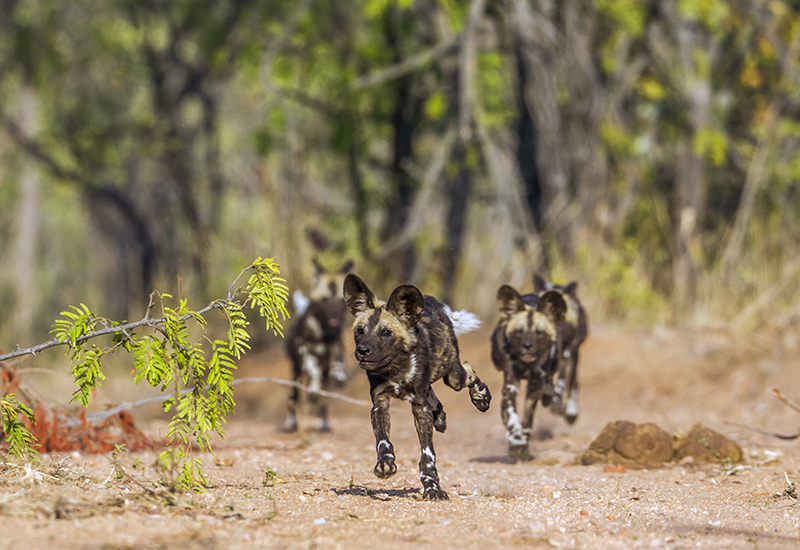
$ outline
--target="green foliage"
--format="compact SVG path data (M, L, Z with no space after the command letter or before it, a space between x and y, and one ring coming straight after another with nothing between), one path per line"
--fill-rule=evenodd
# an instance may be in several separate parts
M647 11L648 7L646 2L642 0L595 0L594 4L598 12L608 17L625 32L637 37L643 33L645 26Z
M279 317L285 319L289 316L285 306L288 299L288 288L285 280L279 277L279 266L271 259L265 259L258 257L250 267L253 271L244 290L249 295L245 305L258 310L260 315L266 320L268 330L272 330L275 334L283 336L281 323ZM233 319L230 326L234 326Z
M52 332L56 334L56 341L68 346L67 354L74 363L73 374L77 389L72 398L88 406L93 391L105 377L101 371L101 357L120 348L133 354L133 373L136 384L144 380L150 385L173 394L163 405L165 412L173 411L166 435L167 445L178 445L160 455L166 470L175 472L173 482L183 489L194 490L206 485L201 460L185 455L183 448L196 444L203 452L212 452L211 439L214 433L224 438L225 417L235 406L232 381L237 361L250 349L245 306L257 311L266 320L266 329L282 336L282 322L289 317L285 305L288 298L287 282L280 277L279 265L272 259L259 257L239 275L248 274L247 282L234 290L232 283L228 298L217 300L201 311L190 310L185 299L179 299L176 308L166 304L175 299L169 294L153 293L147 315L142 321L121 325L96 316L84 305L62 312L63 317L54 323ZM31 436L15 419L18 411L32 418L29 410L9 397L2 402L4 426L13 453L18 454L29 447ZM215 310L225 311L228 324L226 339L211 339L205 314ZM88 344L88 340L104 334L114 334L113 346L107 349ZM150 311L160 305L162 318L151 318ZM211 357L207 361L203 344L211 347ZM106 328L97 330L98 323Z
M15 394L10 394L4 397L0 397L0 416L2 419L2 429L5 439L9 445L9 451L11 455L19 459L24 459L34 452L33 447L36 439L19 419L20 414L28 418L30 422L34 422L34 416L33 412L29 407L17 400Z
M702 128L697 131L692 140L692 151L696 156L710 160L714 165L718 166L724 163L727 157L727 151L728 145L726 137L723 133L711 128Z

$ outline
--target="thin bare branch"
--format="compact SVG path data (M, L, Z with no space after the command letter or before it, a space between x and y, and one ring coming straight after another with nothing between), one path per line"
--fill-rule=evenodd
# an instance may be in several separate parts
M354 92L381 85L404 76L413 72L435 60L448 54L457 47L461 40L461 35L456 35L446 40L442 43L427 50L419 53L407 58L401 62L391 66L363 76L355 80L349 89Z
M798 405L788 398L782 395L782 393L776 388L772 390L778 399L779 399L796 412L800 413L800 406Z
M121 325L107 327L90 332L76 339L76 342L82 342L96 337L113 334L124 333L127 331L144 326L159 330L158 325L164 323L165 319L163 318L154 319L149 317L149 310L142 320ZM69 342L63 341L56 339L51 340L25 349L16 349L12 352L0 355L0 361L7 361L21 356L30 355L36 356L40 352L50 348L68 344ZM219 300L212 303L208 306L196 312L197 314L202 315L214 309L223 309L226 303L232 300ZM195 316L188 314L177 318L181 321L185 321Z
M325 397L336 399L349 403L361 406L372 407L369 401L352 398L338 393L324 390L318 390L294 381L270 377L249 377L233 380L231 384L236 385L248 383L260 383L267 382L290 387L294 387L306 392L319 395ZM122 403L105 411L91 414L86 416L86 421L101 421L117 414L122 411L141 406L153 403L161 403L176 396L172 394L167 396L156 396L133 402ZM77 419L64 422L63 426L69 427L79 425L83 420ZM180 391L181 396L192 392L195 388L190 388Z

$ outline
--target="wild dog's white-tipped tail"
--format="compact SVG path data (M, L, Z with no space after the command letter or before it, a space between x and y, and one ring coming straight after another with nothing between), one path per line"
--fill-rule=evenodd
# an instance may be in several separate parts
M293 303L295 311L295 316L298 317L302 316L309 307L310 301L300 290L296 290L293 294Z
M453 311L449 306L444 305L445 310L453 325L454 330L456 337L475 330L481 326L481 321L476 315L466 310Z

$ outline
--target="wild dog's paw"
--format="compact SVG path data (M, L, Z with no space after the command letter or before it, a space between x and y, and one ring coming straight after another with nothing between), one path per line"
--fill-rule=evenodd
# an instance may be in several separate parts
M565 410L564 417L567 422L571 425L577 420L579 413L579 408L577 400L577 391L573 391L568 398Z
M446 492L437 486L425 488L423 494L423 500L449 500L449 497Z
M485 412L489 409L492 396L488 386L480 380L476 380L474 384L469 389L470 397L473 404L480 412Z
M326 419L321 419L319 424L318 431L321 433L327 433L331 431L331 427Z
M535 458L530 454L527 445L509 445L509 455L510 459L514 462L524 462L531 461Z
M395 457L391 454L384 454L378 458L378 460L373 471L376 476L380 478L387 478L392 476L398 471L395 462Z
M446 414L440 404L440 407L432 412L434 418L433 425L436 430L441 433L444 433L446 429Z

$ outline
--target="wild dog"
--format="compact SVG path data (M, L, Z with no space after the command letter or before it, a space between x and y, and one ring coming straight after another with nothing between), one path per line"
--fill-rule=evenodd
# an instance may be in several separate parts
M373 471L378 478L388 478L397 472L393 445L389 439L390 425L389 404L392 397L410 402L421 451L419 466L420 478L423 488L423 499L430 500L448 499L447 493L440 486L433 443L433 429L443 433L446 428L446 414L431 385L443 378L446 385L456 391L468 388L472 403L481 412L488 410L491 398L489 388L481 381L467 362L460 363L457 336L476 328L480 324L475 316L467 312L452 313L449 307L409 285L398 286L391 294L388 302L380 301L359 277L351 273L344 281L343 292L348 309L355 317L353 328L355 344L355 357L368 376L372 403L371 420L376 442L377 462Z
M292 377L294 381L303 383L315 390L327 390L331 383L342 387L346 381L342 341L342 330L346 306L338 290L345 274L352 269L353 261L348 261L338 273L330 274L315 260L315 268L310 295L307 299L297 290L294 295L297 320L288 331L285 350L292 363ZM319 394L309 392L308 400L311 411L319 417L319 431L329 431L327 403ZM292 387L290 391L287 416L284 425L285 431L296 431L298 410L300 401L300 389Z
M502 400L501 417L506 429L506 439L510 458L514 461L532 460L528 446L536 406L555 370L557 328L564 318L567 306L561 294L556 291L547 291L540 296L532 293L522 295L510 285L502 285L498 291L497 296L500 318L491 338L491 356L495 367L503 372L504 380ZM522 379L527 381L522 419L517 412L517 399Z
M546 392L542 399L543 405L547 406L555 413L563 416L568 423L572 424L576 421L579 414L577 369L579 356L579 348L588 335L588 322L586 313L576 295L577 282L573 281L565 286L549 283L537 273L533 277L535 293L540 293L553 290L560 292L566 303L567 308L564 320L557 327L557 359L558 363L556 380Z

